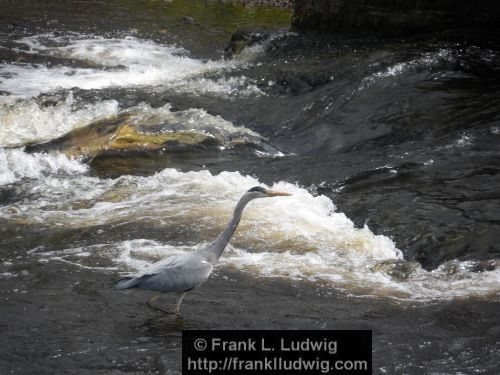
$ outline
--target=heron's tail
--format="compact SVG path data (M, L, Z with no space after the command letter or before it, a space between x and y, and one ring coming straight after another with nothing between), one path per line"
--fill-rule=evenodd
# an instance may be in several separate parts
M127 289L135 287L139 284L140 280L141 279L136 277L130 276L120 279L115 285L115 289L120 290Z

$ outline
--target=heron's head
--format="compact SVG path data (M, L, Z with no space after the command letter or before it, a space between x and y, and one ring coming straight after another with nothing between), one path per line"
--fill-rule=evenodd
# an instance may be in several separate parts
M258 186L257 186L248 190L246 194L251 196L253 198L251 199L260 198L270 197L283 196L288 196L292 195L291 193L276 191L268 189Z

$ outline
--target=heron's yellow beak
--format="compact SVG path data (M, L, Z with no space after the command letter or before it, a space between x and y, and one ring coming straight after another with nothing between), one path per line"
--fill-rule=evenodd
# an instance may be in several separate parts
M267 192L267 196L271 197L278 196L289 196L293 195L290 193L277 191L269 190Z

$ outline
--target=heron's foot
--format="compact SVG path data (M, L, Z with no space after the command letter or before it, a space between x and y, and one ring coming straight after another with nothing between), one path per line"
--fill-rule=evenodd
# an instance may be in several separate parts
M147 305L152 309L160 311L167 314L171 313L170 311L166 310L159 306L153 303L162 295L160 294L155 296L154 296L147 301Z

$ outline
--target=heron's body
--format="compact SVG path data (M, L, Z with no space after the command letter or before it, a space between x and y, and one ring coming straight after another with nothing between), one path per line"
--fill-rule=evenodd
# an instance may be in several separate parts
M185 293L200 286L204 282L208 279L213 269L237 227L240 221L243 210L250 201L257 198L287 195L291 194L271 191L258 187L251 189L241 198L236 207L232 218L226 228L217 238L213 243L208 246L193 252L179 255L171 256L157 262L144 271L135 275L123 278L118 281L115 287L117 289L139 288L164 293L173 292L177 293L177 298L176 313L179 313L180 305ZM149 300L148 304L153 307L152 303L160 296L158 295Z

